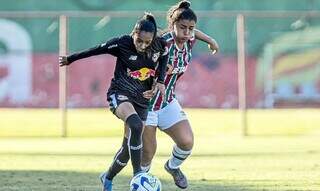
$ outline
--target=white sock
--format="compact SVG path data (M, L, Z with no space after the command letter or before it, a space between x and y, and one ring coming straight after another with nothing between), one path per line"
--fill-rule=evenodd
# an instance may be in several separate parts
M169 160L169 164L168 162L169 168L176 169L180 167L180 166L185 160L186 159L190 156L191 152L191 150L187 151L181 149L175 145L173 148L172 155L171 153L171 158Z
M141 166L142 171L145 172L149 172L150 168L151 168L151 164L146 166Z

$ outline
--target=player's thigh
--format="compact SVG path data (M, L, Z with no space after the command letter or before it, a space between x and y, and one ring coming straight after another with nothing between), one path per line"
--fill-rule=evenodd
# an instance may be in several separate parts
M129 130L130 132L129 125L128 124L124 122L124 136L127 138L129 138ZM143 127L145 127L145 123L143 120Z
M178 101L177 100L173 100L173 101L159 112L159 128L169 135L174 141L178 146L184 149L191 149L193 146L193 133L186 114L181 107Z
M137 114L137 113L134 108L132 104L133 103L127 102L123 102L119 105L118 106L115 111L116 116L118 117L125 122L126 122L127 118L133 114Z
M192 129L188 120L182 120L175 124L171 127L164 130L164 132L170 136L179 147L182 147L182 149L192 149L194 141L194 137Z
M179 122L185 120L187 120L187 116L186 114L181 107L178 101L174 99L173 101L163 108L158 112L158 126L161 130L165 130L170 128L172 127Z
M137 113L133 105L128 97L118 92L114 92L107 95L107 99L109 103L110 109L112 112L112 113L125 122L126 122L127 117L128 117L133 114Z

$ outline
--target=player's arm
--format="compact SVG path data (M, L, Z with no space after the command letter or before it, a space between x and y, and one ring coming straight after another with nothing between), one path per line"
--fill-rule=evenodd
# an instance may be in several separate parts
M197 29L194 29L195 37L197 39L207 43L209 48L212 52L213 54L219 50L219 46L215 39L211 37L203 32Z
M156 71L157 75L158 74L157 78L157 82L160 83L164 84L164 81L166 73L166 69L168 61L168 53L166 48L166 51L163 52L158 61L157 73Z
M116 56L119 51L118 44L118 38L113 38L105 43L101 44L83 51L72 54L68 56L59 56L59 62L60 66L68 65L77 60L85 58L102 54L111 54L115 56Z
M166 68L168 61L168 50L166 46L166 42L162 41L161 42L161 43L163 47L163 52L161 52L161 55L158 61L157 74L158 74L156 83L156 87L154 88L153 93L155 94L157 90L159 90L162 96L162 99L165 100L165 87L164 83L166 72Z
M165 99L165 88L164 81L166 73L166 68L168 61L168 50L166 47L166 42L162 39L160 39L159 41L162 50L160 56L158 60L158 65L156 70L156 74L157 78L151 90L146 90L148 91L143 92L144 97L148 99L151 99L157 92L159 90L161 94L163 99Z

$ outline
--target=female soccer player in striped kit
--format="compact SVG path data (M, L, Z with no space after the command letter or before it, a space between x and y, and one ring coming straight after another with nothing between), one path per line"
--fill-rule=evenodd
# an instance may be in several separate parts
M120 37L113 38L105 43L84 51L67 56L60 56L59 61L61 66L68 65L77 60L100 54L110 54L117 57L115 70L111 85L107 93L107 98L110 104L111 111L119 118L125 122L126 128L122 146L115 156L112 164L108 171L102 174L100 178L103 185L103 191L112 191L112 180L116 175L127 163L131 156L131 160L134 175L141 173L141 158L142 140L143 124L147 116L149 99L145 98L143 92L151 89L157 76L156 87L164 93L164 79L167 60L167 54L165 50L166 43L161 38L157 37L157 27L154 17L150 14L145 14L136 24L131 35L124 35Z
M146 125L143 135L143 145L144 143L142 162L142 169L145 171L149 171L152 159L156 150L156 131L157 127L163 131L171 137L175 143L172 153L171 158L166 162L165 167L166 171L172 175L175 183L179 188L187 188L188 184L187 179L180 169L180 165L190 156L194 141L192 130L186 115L183 111L179 103L175 98L174 91L177 81L185 72L191 60L192 54L190 54L196 38L208 43L210 49L215 52L219 49L216 41L200 31L195 30L197 19L196 15L190 7L190 3L187 1L182 1L170 8L167 17L169 31L161 36L167 41L168 54L167 73L164 80L166 88L165 100L158 91L152 98L150 102ZM153 96L152 92L150 91L148 96Z

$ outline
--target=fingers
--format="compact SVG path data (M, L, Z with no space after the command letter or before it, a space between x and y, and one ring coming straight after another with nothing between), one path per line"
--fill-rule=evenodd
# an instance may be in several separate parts
M163 90L160 90L162 97L163 100L166 100L166 95L165 97L166 93L165 95L165 89L161 89Z
M172 65L168 64L167 65L167 69L166 74L168 74L168 75L172 73L173 69L174 69Z
M161 94L163 100L165 100L165 85L160 83L157 83L157 87L159 90Z
M158 88L156 87L152 90L151 90L153 94L156 94L158 90Z
M63 60L62 56L59 56L59 65L62 66L63 66Z
M163 100L165 100L165 85L160 83L157 83L153 89L145 91L144 93L143 91L143 97L147 99L151 99L152 98L156 95L159 90Z
M155 94L154 95L153 90L148 90L144 92L143 93L143 97L147 99L151 99Z
M153 89L143 92L143 96L148 99L150 99L155 96L158 92L159 90L162 97L162 99L166 100L165 99L165 85L161 83L156 83L156 84Z
M69 65L68 64L67 57L65 56L59 56L59 66Z
M212 54L214 54L218 52L219 48L216 44L209 44L208 47L212 52Z
M59 56L59 66L63 66L64 65L63 56Z
M143 97L147 99L150 99L154 96L148 95L143 95Z

